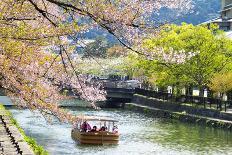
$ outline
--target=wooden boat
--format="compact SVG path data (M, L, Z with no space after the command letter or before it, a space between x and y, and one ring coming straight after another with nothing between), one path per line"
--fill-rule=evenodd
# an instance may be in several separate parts
M114 127L116 122L119 122L117 121L112 119L100 117L90 117L84 116L86 117L83 117L76 128L72 129L71 134L72 138L77 141L81 144L94 144L98 145L111 144L118 144L119 140L119 134L120 133L113 131L113 127ZM107 127L107 130L105 131L84 132L83 133L81 126L84 121L93 122L96 124L96 122L100 122L100 128L103 123L104 127ZM112 132L110 131L111 129L112 131ZM92 122L91 124L93 124Z

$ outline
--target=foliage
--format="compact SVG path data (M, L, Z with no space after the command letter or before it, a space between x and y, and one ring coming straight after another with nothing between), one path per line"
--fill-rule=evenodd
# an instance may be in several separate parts
M170 1L162 0L158 1L132 0L114 0L116 1L100 0L72 1L53 0L0 0L0 86L4 88L8 96L12 97L13 101L21 106L27 107L33 110L37 109L44 114L56 115L60 120L65 121L76 122L78 118L76 118L64 111L58 108L57 102L65 97L58 93L62 87L68 87L74 90L81 98L92 102L105 99L104 95L104 91L99 90L99 87L95 88L88 85L85 76L78 74L74 67L75 66L70 57L76 46L70 46L70 41L66 38L71 38L73 44L78 43L83 33L93 28L102 28L114 36L122 43L129 48L135 43L139 45L142 38L148 34L155 31L154 29L147 29L143 26L151 23L148 19L153 11L156 11L163 7L165 7L182 10L188 10L189 1L185 1L179 5L181 0L174 0ZM79 23L80 18L85 19L89 22Z
M127 57L124 58L122 63L117 67L122 73L123 74L129 76L129 78L136 77L140 75L135 75L136 73L138 74L139 72L138 73L139 68L137 66L138 60L137 62L138 58L137 60L138 55L134 53L130 53Z
M115 75L120 75L122 74L120 70L118 68L123 61L123 58L111 58L103 59L99 58L95 58L93 59L78 59L76 63L76 70L83 74L94 75L100 77L107 77L112 74Z
M107 57L110 57L108 58L113 57L117 57L115 58L122 56L126 56L127 52L127 49L124 47L120 45L117 45L117 44L107 49Z
M101 59L106 58L104 59L111 58L116 58L127 55L126 54L128 49L127 49L121 45L117 44L112 44L107 41L104 37L97 37L94 41L88 44L87 43L85 48L84 46L82 51L83 53L82 58L86 59L87 58L91 59L95 59L97 58Z
M106 58L107 49L108 49L110 45L109 44L106 39L102 37L98 37L94 42L87 44L85 48L83 50L83 54L84 52L83 57L86 58L93 58L91 57L100 58Z
M144 40L143 50L147 51L146 55L131 54L127 57L125 62L121 65L121 69L126 73L132 77L140 79L142 81L148 82L155 87L157 86L162 87L173 86L178 93L181 88L188 86L197 86L200 88L211 86L214 90L225 89L224 87L229 87L229 82L232 65L232 57L231 59L232 48L231 41L225 37L224 33L219 30L216 25L210 25L210 27L203 25L196 26L185 24L180 25L182 26L172 25L165 25L162 29L159 35L153 38ZM218 80L224 76L226 76L223 81ZM220 75L222 71L226 75ZM222 86L218 86L221 84L226 84ZM230 88L226 88L227 92Z
M160 75L156 78L163 82L167 85L185 85L206 86L210 83L210 79L212 78L214 74L221 71L227 66L231 64L231 59L230 55L232 51L231 41L225 37L223 33L218 30L216 26L212 25L208 28L207 26L196 26L184 24L182 26L170 25L164 27L162 31L158 37L152 39L146 40L144 46L150 50L153 56L155 56L158 60L156 64L159 67L153 72L157 72Z
M213 91L223 93L225 93L231 90L232 90L232 72L226 72L224 73L219 73L215 74L211 81L210 87Z

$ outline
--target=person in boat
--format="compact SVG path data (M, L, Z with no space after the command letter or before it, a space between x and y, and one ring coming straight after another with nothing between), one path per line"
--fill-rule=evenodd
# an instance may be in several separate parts
M113 133L118 133L118 129L117 125L115 125L112 130Z
M92 132L96 132L97 131L97 127L95 126L94 125L91 131Z
M103 125L99 131L106 131L106 127L104 126Z
M88 121L84 121L82 125L81 126L81 130L82 132L86 132L91 130L91 126L86 122Z

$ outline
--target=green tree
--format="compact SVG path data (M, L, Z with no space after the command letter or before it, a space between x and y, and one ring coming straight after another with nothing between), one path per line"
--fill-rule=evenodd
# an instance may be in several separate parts
M140 67L143 67L146 71L148 77L153 77L150 75L156 75L156 83L162 86L172 85L181 87L190 85L199 87L201 89L204 87L209 85L212 77L217 73L221 71L231 64L231 56L232 50L231 41L225 37L224 33L218 30L217 26L211 25L208 27L204 25L195 26L186 24L182 24L181 26L174 25L170 25L164 26L160 34L155 38L145 40L144 47L150 51L150 55L152 55L154 60L147 63L143 63L148 61L145 56L140 64Z
M106 58L107 54L107 50L110 46L106 39L102 37L98 37L94 42L87 44L88 45L84 48L83 53L84 51L83 57L86 58L96 57L97 58Z
M111 47L107 49L107 57L110 57L108 58L112 57L116 57L116 58L121 56L125 56L127 53L127 49L124 47L120 45L116 44L117 45L114 45Z
M210 87L213 91L222 93L226 93L231 90L232 90L232 72L227 72L225 73L220 73L214 74L216 75L212 78L211 82Z

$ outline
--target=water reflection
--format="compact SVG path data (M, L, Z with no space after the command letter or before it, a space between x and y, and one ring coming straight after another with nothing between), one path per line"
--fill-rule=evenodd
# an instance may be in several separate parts
M218 154L231 154L232 150L232 133L221 130L198 126L196 125L184 124L179 122L167 120L150 118L137 113L121 110L111 110L107 109L99 111L95 111L91 109L79 109L78 110L72 109L68 109L74 114L83 114L103 116L113 117L119 120L120 141L118 145L108 146L79 145L71 139L71 125L55 122L52 124L47 123L41 115L37 113L32 113L27 110L10 109L16 119L29 136L34 137L38 143L44 146L51 154L58 155L64 155L68 154L72 155L80 154L103 155L107 154L108 155L129 154L133 155L140 154L146 155L155 154Z

